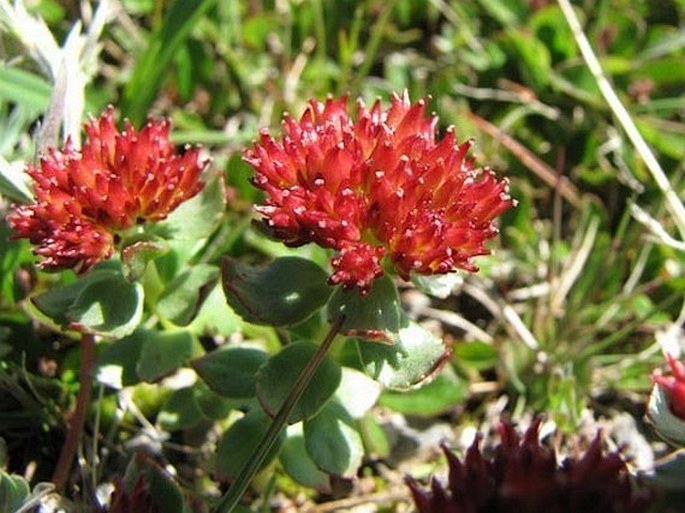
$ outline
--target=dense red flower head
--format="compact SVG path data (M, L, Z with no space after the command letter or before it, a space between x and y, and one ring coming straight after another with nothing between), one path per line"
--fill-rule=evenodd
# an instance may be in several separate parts
M110 106L99 119L93 119L85 126L86 140L81 151L76 150L70 140L62 150L51 149L41 158L39 167L28 165L28 172L34 182L35 203L16 207L7 218L16 238L27 238L36 246L35 253L42 256L41 267L50 270L69 268L84 271L113 254L115 234L140 224L162 220L181 203L197 194L203 187L200 175L206 163L200 161L198 148L189 148L182 154L178 154L169 139L169 121L150 121L138 132L126 121L124 132L118 132L113 119L113 110Z
M655 373L652 377L655 383L667 391L670 403L669 406L672 413L676 416L685 421L685 363L677 360L672 355L667 355L667 360L673 376L664 376L659 373Z
M597 436L580 459L568 458L559 466L554 452L540 444L538 435L539 419L532 424L521 438L510 423L502 423L499 428L501 442L494 450L492 457L486 458L480 450L480 437L467 451L463 462L455 455L445 448L449 471L447 487L434 478L430 490L424 490L411 476L406 479L419 513L639 513L646 511L652 499L650 491L633 486L625 463L618 453L603 454L601 438Z
M514 204L507 192L507 180L499 180L488 169L474 169L473 160L466 155L472 143L468 141L458 144L453 130L449 129L442 139L437 139L437 116L426 116L424 99L412 105L406 94L402 97L393 94L390 108L383 112L379 100L368 110L361 100L357 102L356 121L349 116L346 97L319 102L312 100L299 121L285 114L282 139L276 140L264 129L253 148L244 152L244 159L257 171L252 182L267 193L266 203L256 209L263 215L266 228L275 237L292 246L313 242L339 252L332 262L335 271L330 281L367 291L374 279L383 274L382 260L387 256L404 279L412 272L422 274L448 273L460 269L476 271L472 257L489 253L484 244L498 233L492 220Z

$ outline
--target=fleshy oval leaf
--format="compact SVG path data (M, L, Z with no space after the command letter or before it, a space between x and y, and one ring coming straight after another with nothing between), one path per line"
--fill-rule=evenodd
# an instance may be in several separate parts
M394 345L374 344L361 340L357 342L361 359L365 370L371 377L389 389L398 390L406 390L418 385L425 380L435 375L449 358L450 354L441 340L414 322L410 322L400 330L397 341Z
M99 265L89 273L68 284L55 287L33 298L32 302L42 313L64 327L107 337L120 338L133 332L142 319L144 294L142 286L138 283L131 283L125 279L119 262L108 261Z
M333 289L327 283L328 276L323 269L311 261L296 257L282 257L263 267L250 266L225 256L222 262L222 282L227 302L245 321L256 324L274 326L286 326L296 324L303 321L326 303Z
M20 510L30 499L30 488L28 483L23 477L12 474L8 474L0 470L0 511L12 512Z
M362 417L374 406L380 395L382 388L380 384L362 372L348 367L342 367L342 378L339 386L335 393L335 397L345 408L353 418L357 419Z
M257 372L260 367L268 358L268 354L258 348L242 347L228 347L211 352L191 362L192 366L204 382L216 393L226 397L240 399L255 397L255 381Z
M144 295L141 283L127 281L121 273L114 273L105 278L89 285L84 288L67 311L67 317L70 321L70 327L78 330L109 337L120 338L130 334L136 329L142 320Z
M361 296L356 290L346 291L339 287L332 296L328 304L328 317L331 322L343 315L344 319L340 329L340 333L350 336L378 342L391 343L396 341L400 330L401 322L401 312L400 299L396 287L390 278L386 275L376 281L367 295Z
M198 312L200 306L211 288L216 282L218 274L217 267L206 264L197 264L182 272L168 284L157 302L156 307L158 314L180 326L187 326Z
M256 383L256 392L260 403L266 412L271 416L275 416L286 399L302 370L315 353L318 347L313 343L302 341L290 344L271 357L262 365L257 374ZM288 418L288 423L292 424L316 415L330 399L340 384L342 371L340 365L330 356L326 355Z
M157 421L161 428L167 431L178 431L191 428L206 419L201 410L193 387L185 387L173 391L165 401L158 415Z
M363 458L364 448L361 436L358 431L354 420L347 410L337 401L333 400L327 404L318 415L304 422L304 434L307 453L319 468L328 473L345 477L351 477L356 474Z
M129 335L111 342L97 356L97 370L96 374L98 382L116 389L120 389L140 383L141 379L138 374L137 367L140 357L141 350L149 331L140 329Z
M460 379L450 367L446 367L443 371L430 382L414 390L402 391L387 390L380 396L379 404L396 412L409 415L429 417L444 413L466 398L468 391L468 383Z
M188 362L193 356L195 352L195 342L191 334L186 331L161 332L146 331L140 352L140 358L137 364L136 371L141 380L153 382L169 374Z
M304 486L315 489L321 493L331 493L331 488L330 477L317 466L307 452L304 437L302 431L302 424L298 423L288 428L286 437L279 455L279 459L285 470L295 481Z
M216 478L222 481L232 482L237 476L245 463L252 454L271 425L271 420L260 408L249 412L230 426L223 434L218 442L216 456ZM266 467L277 455L285 436L285 431L283 430L261 464L260 468Z

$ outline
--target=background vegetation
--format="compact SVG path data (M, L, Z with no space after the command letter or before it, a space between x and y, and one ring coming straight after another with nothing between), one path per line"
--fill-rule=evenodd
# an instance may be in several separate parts
M295 253L261 238L251 227L252 205L261 195L246 181L251 172L239 155L264 125L276 130L284 111L299 115L308 99L344 94L370 102L407 89L412 100L429 96L442 130L453 124L460 138L474 138L476 161L510 178L512 194L520 204L503 217L493 256L481 260L481 273L461 276L449 295L438 300L408 287L401 289L405 308L446 340L453 350L453 360L433 383L408 393L384 392L372 412L358 421L366 452L357 479L334 479L326 486L302 485L277 460L252 488L253 511L330 511L363 506L365 511L406 511L408 495L400 480L404 472L424 477L438 467L436 445L442 436L458 447L476 428L486 430L502 413L521 420L542 412L570 440L593 434L598 425L631 456L636 469L647 470L669 451L643 420L652 369L663 366L662 347L682 344L685 282L682 234L661 190L604 99L556 2L543 0L226 0L124 0L111 3L113 13L101 32L75 51L85 85L85 111L96 115L109 104L138 127L149 115L171 117L175 143L201 143L213 156L212 170L226 178L228 205L194 263L216 264L223 253L255 263L286 254L307 255L324 264L326 258L307 247ZM48 479L64 436L64 416L78 387L78 344L70 336L47 327L26 298L69 278L37 273L26 241L2 241L0 251L0 464L34 484ZM80 458L85 485L65 497L82 504L123 470L134 449L142 446L175 475L198 512L223 487L211 468L220 433L232 425L237 416L209 410L200 388L186 388L189 367L169 378L153 373L120 390L99 383ZM665 171L678 198L685 194L685 2L681 0L586 0L575 2L576 13L613 87ZM21 180L7 180L34 158L41 143L39 124L61 79L43 59L48 44L11 16L8 1L0 8L0 137L2 210L20 197ZM226 316L192 322L194 342L203 353L226 341L257 340L271 353L279 347L279 332ZM73 1L37 0L26 3L31 16L40 16L63 47L76 22L92 29L95 4ZM4 240L10 230L2 223L0 237ZM160 279L172 282L176 269Z

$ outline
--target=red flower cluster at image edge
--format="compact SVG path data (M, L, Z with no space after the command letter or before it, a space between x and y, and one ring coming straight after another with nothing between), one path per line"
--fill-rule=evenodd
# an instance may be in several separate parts
M275 140L265 129L253 148L244 153L244 159L257 171L252 182L267 193L266 203L256 209L263 215L266 228L276 238L293 247L312 242L339 252L331 262L335 270L330 282L367 292L374 280L383 274L383 261L386 256L405 280L412 273L428 275L452 272L458 269L477 271L471 257L490 253L483 244L498 233L492 220L514 204L507 192L507 180L498 180L489 169L474 169L473 160L466 155L472 144L469 140L458 145L453 129L449 129L442 139L436 138L438 117L425 115L426 101L411 104L406 94L402 98L394 94L389 110L383 111L378 100L370 110L360 100L357 104L356 121L348 114L346 97L319 102L312 100L299 121L285 114L281 140Z
M667 360L673 376L665 376L659 373L653 374L652 378L655 383L663 388L667 392L669 399L669 408L674 415L685 422L685 363L678 360L671 355L667 355Z
M34 183L35 203L15 207L7 218L15 238L28 238L36 247L33 252L42 257L39 267L47 270L72 269L82 273L113 254L118 234L140 224L162 220L181 203L197 194L203 187L200 175L207 162L200 162L198 148L187 148L183 154L178 154L169 139L169 121L149 121L142 130L136 131L127 121L123 132L118 132L113 119L113 110L110 106L99 119L93 119L85 126L86 141L79 152L69 140L62 150L51 149L41 158L39 167L28 165L28 172Z

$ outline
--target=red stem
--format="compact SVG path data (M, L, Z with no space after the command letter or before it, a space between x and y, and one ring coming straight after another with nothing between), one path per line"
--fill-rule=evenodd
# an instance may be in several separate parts
M54 472L52 479L57 491L63 491L75 458L79 442L84 428L94 377L95 353L95 343L94 336L89 334L83 334L81 340L81 366L79 372L80 387L78 393L75 408L69 422L67 436Z

